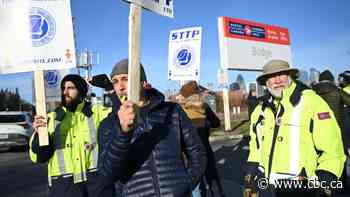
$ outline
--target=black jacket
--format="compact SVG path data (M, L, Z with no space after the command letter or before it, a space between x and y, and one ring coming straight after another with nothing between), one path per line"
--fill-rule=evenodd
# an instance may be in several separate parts
M164 96L153 88L146 93L151 103L145 107L140 109L140 120L138 124L131 134L122 134L117 114L120 105L114 106L114 111L104 120L99 129L99 142L100 146L99 163L99 169L105 176L109 177L116 182L117 192L119 196L152 197L168 196L179 197L190 196L193 187L197 184L205 169L206 158L205 154L205 150L194 127L179 105L172 103L164 102ZM187 155L188 166L185 168L183 155Z
M350 105L350 96L348 95L336 86L333 82L329 81L321 81L313 86L313 88L317 94L321 96L327 103L330 107L334 113L338 123L343 132L344 130L344 126L345 110L344 105Z
M346 111L345 105L350 106L350 95L349 95L335 85L334 82L330 81L321 81L313 86L313 88L317 94L321 96L327 103L333 111L339 126L342 132L343 146L344 144L345 153L348 153L347 148L350 147L350 123L349 116Z

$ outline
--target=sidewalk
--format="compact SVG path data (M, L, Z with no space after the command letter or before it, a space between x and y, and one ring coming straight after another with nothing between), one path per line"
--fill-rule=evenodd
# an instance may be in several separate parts
M210 143L211 142L214 142L219 140L232 139L238 139L243 137L243 135L236 131L230 131L218 130L213 132L212 132L209 138Z

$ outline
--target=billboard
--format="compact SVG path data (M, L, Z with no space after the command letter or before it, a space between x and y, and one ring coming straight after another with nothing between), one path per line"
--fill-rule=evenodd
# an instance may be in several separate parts
M226 17L219 17L218 22L220 53L221 67L228 69L247 70L262 70L262 66L269 61L273 59L279 59L284 60L291 64L291 54L290 39L288 29L281 27L270 25L244 20Z

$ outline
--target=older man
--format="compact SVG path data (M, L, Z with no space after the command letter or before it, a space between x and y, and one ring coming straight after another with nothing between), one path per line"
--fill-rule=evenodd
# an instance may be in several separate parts
M263 74L257 78L258 83L267 87L269 94L255 109L251 116L250 142L249 145L250 151L248 159L248 174L245 178L245 184L247 188L255 186L252 182L257 180L261 189L266 189L261 184L261 178L268 182L273 195L278 196L330 196L331 192L330 187L314 190L319 182L323 186L335 186L337 180L342 173L345 157L342 145L340 129L333 113L325 101L301 83L295 80L298 74L298 70L289 66L288 62L280 60L270 60L263 68ZM292 185L291 187L285 186L286 183L301 183L303 186ZM268 192L260 190L261 195L263 196Z

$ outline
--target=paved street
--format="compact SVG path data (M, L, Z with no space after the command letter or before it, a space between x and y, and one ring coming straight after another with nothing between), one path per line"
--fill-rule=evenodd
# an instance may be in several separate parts
M47 185L46 170L45 165L33 165L28 157L28 153L24 152L14 152L0 151L0 197L45 197ZM242 197L243 167L248 155L248 139L241 136L224 135L216 138L211 138L211 143L214 150L217 162L217 166L221 179L226 197ZM336 197L348 196L350 195L337 195Z
M46 193L47 181L46 169L45 165L33 165L29 159L27 152L10 152L2 150L0 153L0 197L44 197Z

